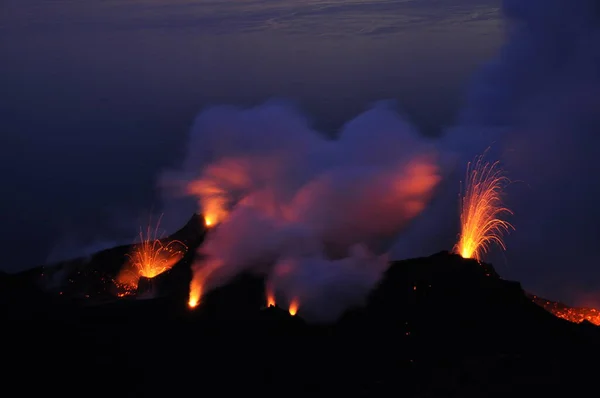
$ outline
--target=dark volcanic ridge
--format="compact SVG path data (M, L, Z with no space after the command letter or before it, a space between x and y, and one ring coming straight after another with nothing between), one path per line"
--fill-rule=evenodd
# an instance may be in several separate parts
M171 268L152 278L140 277L137 289L122 292L116 278L127 262L127 254L132 252L135 245L127 245L101 251L89 257L70 260L47 266L43 266L15 274L1 273L3 302L13 302L18 307L36 307L41 302L64 302L75 306L114 305L126 301L167 297L181 299L181 306L186 302L191 278L190 266L207 232L202 215L194 214L184 227L169 236L159 239L164 242L176 240L184 243L188 249L184 256ZM600 324L600 312L591 308L575 308L525 292L517 282L506 281L501 278L492 265L464 259L448 252L441 252L430 257L392 262L381 281L369 296L368 305L360 311L368 312L376 302L378 307L393 305L399 309L413 306L415 297L427 297L423 291L431 290L434 285L443 292L436 295L457 298L475 289L489 298L493 292L500 291L511 297L521 296L522 301L532 302L561 318L577 323ZM219 289L203 301L202 307L210 307L211 297L232 296L232 303L225 299L207 312L230 314L241 312L246 305L249 311L266 306L265 279L256 275L244 274L227 286ZM444 314L445 299L439 303L440 312ZM23 317L28 312L19 310ZM350 314L356 314L358 310L351 310ZM509 303L498 300L505 306ZM199 314L206 311L199 309Z
M502 279L492 266L443 251L428 257L392 262L362 307L349 309L333 324L310 324L303 319L301 305L295 317L285 308L267 306L264 276L245 273L203 297L200 306L192 310L187 306L192 260L206 233L202 217L195 215L183 228L167 238L183 240L190 250L175 266L156 277L140 279L137 292L120 298L115 294L114 280L132 247L119 247L98 253L87 260L77 260L39 268L14 275L0 274L3 319L15 354L8 350L6 358L17 372L33 372L45 381L44 392L56 390L68 395L81 392L77 388L57 382L57 373L84 381L110 393L117 389L131 395L181 394L192 388L218 388L220 393L239 392L271 395L342 394L349 396L382 396L392 391L405 396L504 396L525 391L535 395L559 391L571 394L578 381L593 377L597 369L584 364L587 357L600 353L600 329L588 321L574 323L553 315L540 299L525 292L519 283ZM58 357L63 365L52 367Z

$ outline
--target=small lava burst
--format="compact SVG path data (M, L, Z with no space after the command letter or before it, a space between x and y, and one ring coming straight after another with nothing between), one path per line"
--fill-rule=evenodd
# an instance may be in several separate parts
M204 278L199 272L195 272L190 283L190 286L188 302L188 307L191 309L198 307L203 291L204 282Z
M169 240L163 239L158 236L158 230L160 223L160 218L154 229L148 226L145 237L142 230L140 230L140 242L134 246L131 252L126 255L128 260L120 272L115 283L120 289L119 296L128 295L137 288L140 277L153 278L172 268L175 264L181 260L187 251L187 246L182 242L178 240Z
M514 228L510 223L499 218L504 214L513 214L510 210L503 206L501 198L504 186L510 182L503 174L498 166L499 162L489 163L483 161L485 153L476 159L474 165L470 162L467 167L467 172L465 188L461 195L460 210L460 216L461 230L459 240L453 250L464 258L472 258L481 261L483 255L487 253L491 244L498 244L502 249L506 249L502 236Z
M210 165L205 168L201 177L187 184L186 189L187 193L195 196L200 199L200 206L205 219L205 225L208 227L213 227L224 221L229 215L229 209L232 203L231 193L231 189L236 191L250 185L251 183L248 178L248 173L245 164L237 159L226 159Z
M215 261L208 261L204 266L200 267L193 268L193 275L190 284L188 300L188 306L191 310L199 306L207 279L212 273L214 271L219 267L220 263Z
M188 305L190 309L196 308L199 304L199 300L200 294L190 294L189 300L188 301ZM200 293L200 291L197 292Z
M267 308L276 306L276 302L274 293L271 287L267 285L266 290L266 296Z
M291 316L295 316L297 314L299 307L299 302L297 298L294 298L290 303L288 311Z
M204 280L199 275L195 273L190 283L190 286L188 302L188 308L193 309L199 305L201 296L202 296Z

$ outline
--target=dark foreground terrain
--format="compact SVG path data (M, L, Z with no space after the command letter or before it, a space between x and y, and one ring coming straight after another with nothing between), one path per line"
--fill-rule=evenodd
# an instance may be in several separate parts
M570 396L594 393L600 352L600 328L585 321L579 324L560 319L544 309L515 282L503 280L491 266L443 252L429 257L392 263L382 280L370 294L366 306L349 312L334 325L309 325L302 318L302 308L295 317L279 307L265 308L264 282L260 277L247 275L208 295L194 311L186 307L193 250L170 270L139 286L157 298L141 299L139 295L116 298L112 281L128 248L115 248L88 259L14 275L0 274L0 307L3 325L2 358L4 365L2 388L7 396L38 393L65 396L236 396L347 396L443 397ZM175 235L192 249L201 243L205 231L196 217ZM62 269L60 283L55 281L57 269Z

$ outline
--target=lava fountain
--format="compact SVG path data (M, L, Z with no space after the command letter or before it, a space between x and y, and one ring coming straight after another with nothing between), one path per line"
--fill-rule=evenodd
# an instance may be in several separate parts
M513 213L503 205L501 198L505 185L510 182L503 174L498 162L490 163L483 160L485 153L475 159L474 164L470 161L467 166L466 181L464 190L461 194L460 207L460 217L461 231L458 241L453 250L464 258L473 258L480 261L491 245L496 244L505 250L505 245L503 241L503 235L514 228L509 222L502 220L501 215Z
M161 238L158 233L160 222L160 218L153 230L148 224L145 237L142 230L140 228L140 243L134 245L130 253L126 254L128 260L119 274L116 281L118 285L122 287L127 291L131 291L137 289L138 283L141 276L150 279L155 277L172 268L175 264L181 260L187 251L187 246L182 242L178 240L169 240Z

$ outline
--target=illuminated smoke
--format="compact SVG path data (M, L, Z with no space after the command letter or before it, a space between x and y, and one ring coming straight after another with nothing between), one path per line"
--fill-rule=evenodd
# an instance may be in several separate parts
M284 300L290 303L289 308L301 312L302 316L315 322L325 322L340 317L348 307L357 307L363 304L363 300L387 267L389 258L385 255L381 256L374 256L362 246L356 246L351 249L351 256L337 260L332 260L322 256L281 258L270 275L269 284L276 286L275 295L281 294Z
M311 269L312 278L299 277L306 271L298 270L298 282L278 284L277 278L272 279L273 287L288 303L296 298L301 313L320 321L340 315L341 301L347 305L358 303L368 289L355 286L372 286L382 271L379 265L363 265L358 272L355 262L380 264L370 256L386 252L394 238L425 208L441 178L437 151L387 104L381 103L348 123L334 141L312 130L305 119L289 106L277 103L269 103L252 109L217 107L206 110L198 117L192 130L188 152L181 169L169 171L162 176L164 186L179 186L178 190L196 198L201 212L216 222L216 228L210 232L193 267L195 275L190 287L192 301L200 302L200 295L225 283L244 270L273 276L283 259L299 268ZM309 293L334 280L338 281L336 296L327 300L335 305L325 306L317 302L326 298ZM318 308L332 308L324 314ZM351 248L360 245L360 250Z

